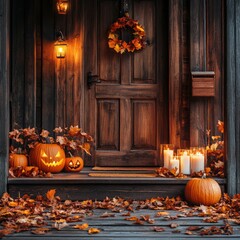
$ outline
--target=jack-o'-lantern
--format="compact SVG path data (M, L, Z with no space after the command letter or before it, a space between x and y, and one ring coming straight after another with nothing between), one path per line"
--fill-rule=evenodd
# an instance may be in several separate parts
M55 173L60 172L64 168L65 162L65 153L63 149L57 144L50 144L38 143L30 152L29 158L30 164L31 165L38 166L41 171Z
M65 159L65 171L70 172L78 172L82 170L84 166L84 162L82 158L80 157L70 157Z
M28 165L28 161L26 156L22 154L12 153L9 156L9 166L12 167L16 167L20 166L25 167Z

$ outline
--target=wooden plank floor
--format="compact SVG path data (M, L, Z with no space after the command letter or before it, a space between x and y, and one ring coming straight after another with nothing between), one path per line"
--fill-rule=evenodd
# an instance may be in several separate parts
M130 213L130 217L134 217L141 219L141 216L148 216L155 221L151 223L141 220L141 224L131 221L126 220L127 216L123 216L130 211L119 207L120 211L115 212L110 209L102 209L96 208L90 209L90 214L86 214L81 222L68 223L68 226L58 230L51 228L53 221L48 220L48 227L52 229L44 235L35 235L29 231L11 234L2 238L3 239L17 240L44 239L54 240L63 239L69 240L74 239L101 239L108 240L126 239L130 240L139 239L194 239L198 238L203 239L240 239L240 226L231 221L230 223L233 228L233 235L220 235L200 236L200 231L192 231L191 235L186 234L187 228L191 226L200 226L206 229L212 226L223 227L225 223L224 220L220 220L216 223L207 223L203 222L203 217L194 216L188 217L182 217L180 211L160 209L156 210L134 208ZM89 169L85 169L80 173L62 173L54 175L54 177L49 179L33 178L8 178L8 189L11 196L15 198L26 193L33 197L39 194L44 195L48 190L53 188L57 190L57 194L63 200L69 199L74 200L95 199L102 200L107 196L111 198L118 196L125 199L135 199L138 207L139 201L159 196L163 197L172 196L183 195L184 186L190 178L178 179L170 179L155 177L154 178L144 177L133 178L127 177L122 178L120 177L111 178L105 177L93 177L89 176ZM87 230L78 230L73 227L74 225L88 223L89 228L98 228L100 233L90 235ZM224 193L225 179L216 179L222 187ZM107 212L115 215L104 217L101 216ZM154 228L163 228L164 231L160 232L155 231ZM164 212L164 215L158 216L159 211ZM171 223L178 227L172 229ZM188 212L192 209L188 207ZM175 220L175 216L178 216Z
M114 217L101 218L102 214L106 213L106 209L95 209L92 216L86 217L82 222L76 223L70 223L68 227L66 227L59 231L55 230L49 232L44 235L35 235L30 232L23 232L9 235L1 239L15 240L46 239L52 240L65 239L69 240L72 239L115 239L113 240L122 239L129 239L127 240L136 239L194 239L198 238L203 239L240 239L240 226L232 223L234 234L232 235L221 235L201 236L198 231L192 231L192 235L185 234L188 227L191 226L200 226L205 229L214 226L220 227L225 225L222 219L217 223L206 223L202 222L203 218L199 217L178 218L173 220L169 220L165 217L156 217L157 210L137 210L130 215L140 218L149 214L151 219L154 219L154 223L150 224L143 221L143 225L135 224L134 221L129 221L125 220L126 216L122 216L123 212L119 213L114 213ZM89 235L87 231L77 230L73 228L74 225L88 223L90 227L101 229L100 233ZM180 213L176 211L163 211L169 213L169 216L175 216ZM158 232L154 231L154 227L159 227L164 228L164 232ZM175 228L170 228L171 224L179 225ZM49 227L52 225L49 222Z

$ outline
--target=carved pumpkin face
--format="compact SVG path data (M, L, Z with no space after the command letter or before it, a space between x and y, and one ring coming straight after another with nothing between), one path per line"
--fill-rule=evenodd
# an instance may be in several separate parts
M45 144L39 143L30 153L30 164L33 165L38 166L40 170L44 171L45 172L50 172L55 173L59 172L64 168L65 162L65 155L64 151L59 145L55 144Z
M9 166L12 167L16 167L20 166L25 167L28 165L28 161L26 156L22 154L18 154L12 153L9 156Z
M84 165L83 159L80 157L69 157L71 158L66 158L65 165L65 170L68 172L77 172L81 171Z

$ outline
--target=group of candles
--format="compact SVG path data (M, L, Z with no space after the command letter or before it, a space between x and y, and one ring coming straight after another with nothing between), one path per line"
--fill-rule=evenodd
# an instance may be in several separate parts
M194 172L204 171L205 163L205 149L203 148L177 149L177 155L174 155L174 147L170 144L166 145L161 146L161 156L163 157L164 163L164 167L170 169L177 169L177 173L181 172L182 173L188 175Z

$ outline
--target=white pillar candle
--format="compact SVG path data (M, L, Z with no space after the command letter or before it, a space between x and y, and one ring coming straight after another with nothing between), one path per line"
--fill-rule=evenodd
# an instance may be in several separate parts
M167 149L165 150L164 151L164 167L169 169L170 165L170 160L173 156L173 150Z
M192 174L194 172L204 171L204 155L202 153L198 152L196 154L192 154L191 159L191 170Z
M171 158L170 163L170 169L178 168L177 169L176 173L178 174L179 172L179 161L176 157L172 157L174 158Z
M186 174L190 174L190 157L187 153L187 151L184 151L182 156L181 157L181 173Z

